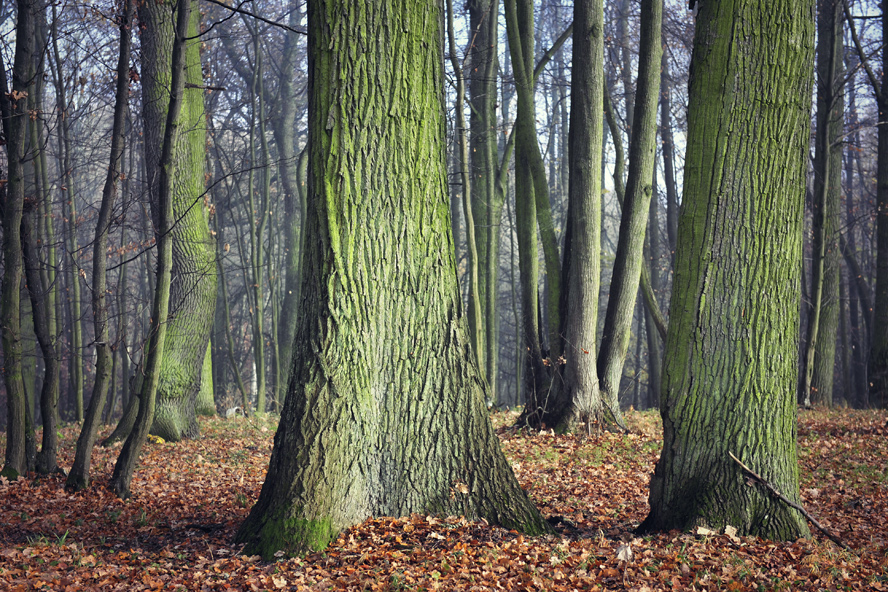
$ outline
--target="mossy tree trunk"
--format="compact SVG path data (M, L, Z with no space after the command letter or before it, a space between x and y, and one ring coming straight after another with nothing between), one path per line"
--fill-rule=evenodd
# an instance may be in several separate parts
M198 436L195 408L204 366L210 359L206 354L214 317L217 278L214 243L209 231L207 200L205 190L205 151L206 129L202 88L203 84L198 33L199 11L193 8L190 15L188 39L185 50L185 89L173 152L176 174L172 187L173 211L173 264L168 329L157 394L156 408L152 432L168 441ZM174 1L140 3L142 79L143 109L148 186L152 196L159 195L159 165L170 97L171 64L176 9ZM152 214L156 229L159 224L157 203L152 203Z
M17 4L16 45L12 74L13 80L12 89L8 93L4 72L2 94L0 101L9 167L6 186L0 189L2 204L2 223L3 275L0 284L0 338L3 350L3 363L2 368L7 401L7 424L5 458L2 473L4 477L14 478L27 472L25 435L26 431L26 396L22 364L21 285L23 270L21 227L25 197L25 140L27 129L27 101L31 80L31 62L34 49L34 17L35 3L31 0L19 0Z
M359 11L348 0L309 1L309 193L303 295L294 350L293 373L261 496L237 536L247 552L271 558L279 549L292 554L325 547L340 530L372 516L429 512L480 517L532 533L548 529L514 478L485 413L485 386L469 349L467 324L462 314L451 233L444 147L441 4L432 0L368 4Z
M689 89L688 142L674 284L663 374L661 411L664 427L664 447L650 486L650 512L640 531L687 529L704 524L716 529L732 524L740 533L787 540L809 535L803 516L758 485L747 485L741 468L728 456L731 452L790 499L799 501L795 403L804 199L814 40L814 0L726 0L702 3L697 16Z

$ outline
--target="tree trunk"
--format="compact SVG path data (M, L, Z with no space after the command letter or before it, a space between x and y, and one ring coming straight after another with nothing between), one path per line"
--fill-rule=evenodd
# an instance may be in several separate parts
M484 375L490 388L491 397L498 402L498 363L499 353L498 324L499 316L497 303L500 242L503 196L496 188L497 150L496 87L498 34L498 0L469 0L468 4L471 41L469 52L470 67L466 75L469 90L470 116L470 152L472 206L477 240L479 285L482 313Z
M0 191L3 209L2 223L3 275L0 284L0 339L3 349L3 373L7 402L7 424L5 457L2 475L10 480L26 473L27 463L25 446L26 414L25 386L23 381L20 307L21 303L21 281L23 268L21 226L25 196L24 162L25 140L27 128L27 97L31 80L31 63L34 44L33 13L35 9L33 0L19 0L16 27L16 47L13 68L13 83L11 92L7 93L4 79L1 99L8 160L8 181Z
M629 155L629 169L616 255L598 361L598 372L608 409L617 425L624 426L617 399L622 372L631 332L631 322L643 264L643 248L651 196L656 144L656 121L660 74L662 0L641 0L641 36L639 54L639 71Z
M548 208L548 190L543 163L537 139L533 71L534 55L533 0L505 0L506 21L517 96L517 110L515 124L515 155L516 219L519 259L523 337L526 352L525 387L525 407L521 420L536 426L540 425L547 410L551 376L548 351L544 351L543 343L544 333L540 323L538 242L537 233L538 210L541 204ZM547 255L547 271L550 332L546 335L550 348L554 342L560 345L557 337L560 274L550 267ZM544 236L542 242L551 245Z
M517 484L486 415L484 385L469 349L467 325L461 311L450 225L444 147L441 5L434 1L370 4L358 11L347 1L309 2L309 206L302 308L295 343L293 374L262 494L236 537L248 552L271 558L279 549L292 554L325 547L342 529L372 516L429 512L487 518L496 523L531 532L547 531L547 526ZM352 53L355 46L366 48L360 55Z
M281 60L280 97L277 112L271 124L281 162L279 167L284 195L284 211L287 217L284 234L284 265L285 285L280 317L279 336L281 347L282 379L277 388L277 401L283 406L287 391L292 360L293 342L295 335L301 278L300 265L302 251L301 244L305 216L304 193L304 178L301 174L305 160L301 151L297 156L294 136L297 100L295 83L297 50L299 35L292 31L287 31ZM298 6L292 6L289 23L292 28L299 24L302 13ZM299 224L294 223L298 216Z
M156 419L156 400L162 378L162 361L166 354L165 343L169 329L169 308L172 304L171 295L175 245L174 224L174 202L176 179L184 163L175 153L182 140L176 136L189 135L188 118L179 117L188 104L185 86L188 76L189 56L188 46L193 45L188 38L193 30L192 2L179 2L175 13L176 17L169 62L170 71L167 107L162 146L157 164L157 194L151 200L156 206L156 239L158 258L156 289L154 293L146 359L137 419L120 452L109 485L121 499L130 497L130 486L137 461L152 424Z
M92 301L96 353L97 357L95 380L84 422L78 440L74 463L66 481L66 488L77 491L88 487L92 452L96 439L112 371L112 346L109 327L107 276L107 246L118 181L122 175L126 117L129 91L130 25L134 11L133 0L126 0L120 20L120 46L117 68L116 95L111 136L110 160L103 189L93 246Z
M840 305L839 294L839 281L841 258L838 241L841 224L842 170L842 144L844 105L842 89L843 83L843 53L842 0L819 0L818 16L817 80L819 80L817 98L817 124L814 161L813 260L811 279L815 294L820 290L819 310L809 314L808 345L813 351L813 368L804 368L811 376L809 387L803 394L806 403L832 407L835 360ZM828 149L829 159L823 156ZM823 88L830 83L832 88Z
M209 232L205 186L205 122L198 31L199 10L191 11L185 55L185 87L179 124L181 133L176 134L173 157L176 174L172 188L173 210L173 280L171 286L169 318L152 432L170 442L197 436L199 431L195 410L213 320L216 294L216 267L214 242ZM170 97L171 56L173 51L175 2L149 2L138 6L141 25L143 114L149 191L153 197L159 195L159 164ZM157 204L151 204L156 229L159 225Z
M76 422L82 421L84 412L83 387L83 356L80 279L82 270L78 262L80 250L77 233L78 216L74 186L70 121L72 107L67 98L66 80L62 68L62 63L57 26L58 20L56 5L51 3L53 20L52 25L53 72L59 121L58 128L59 156L59 165L61 169L62 187L66 202L66 209L67 256L70 260L70 271L68 278L70 289L67 308L70 318L71 339L70 344L72 354L69 361L69 378L72 388L71 392L74 402Z
M472 186L470 182L467 129L465 118L465 83L462 69L457 54L455 38L452 0L447 0L447 18L448 46L456 84L455 125L457 129L456 149L462 189L462 202L466 225L467 268L469 277L468 286L468 318L470 341L483 380L486 367L484 356L486 352L484 342L485 335L479 281L479 261L476 237L476 224L473 217Z
M666 186L666 221L666 225L669 251L670 267L672 266L676 246L677 228L679 208L675 176L675 151L672 126L671 97L672 82L669 72L668 52L664 51L662 56L661 67L660 125L659 131L662 142L662 150L664 170L664 178Z
M639 531L689 529L702 524L719 531L730 524L743 534L790 541L809 534L804 517L760 486L746 483L742 469L728 456L732 453L796 503L799 499L795 402L804 198L814 41L814 0L735 0L731 2L703 2L697 16L689 92L688 137L682 213L679 222L675 277L663 375L661 411L664 427L664 446L650 485L650 512Z
M876 254L876 281L872 343L869 360L870 394L870 405L879 408L888 408L888 74L888 44L883 41L888 38L888 0L882 0L882 74L881 89L876 88L877 92L879 113L877 165Z
M600 284L601 214L601 170L603 123L603 94L604 24L602 0L577 0L574 4L574 25L569 143L569 181L568 228L565 242L564 273L567 296L563 331L565 363L562 400L555 423L563 430L574 430L582 425L588 432L593 424L603 420L604 408L600 393L596 364L598 304Z

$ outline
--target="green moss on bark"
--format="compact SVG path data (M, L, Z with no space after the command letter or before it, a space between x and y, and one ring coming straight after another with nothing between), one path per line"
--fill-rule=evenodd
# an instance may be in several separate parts
M679 223L676 268L663 372L661 412L664 428L664 448L651 482L650 513L640 530L689 529L699 524L736 527L739 533L788 540L810 534L802 516L762 488L747 486L740 468L728 455L733 454L792 500L799 501L795 405L804 194L810 106L814 31L812 0L735 0L703 3L697 18L689 100L689 125L682 211Z

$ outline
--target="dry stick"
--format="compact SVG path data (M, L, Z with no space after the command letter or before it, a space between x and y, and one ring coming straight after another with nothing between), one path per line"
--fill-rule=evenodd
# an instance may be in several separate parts
M828 529L823 526L810 514L802 507L784 496L769 482L753 471L729 451L729 456L740 465L744 472L748 473L752 480L763 485L776 497L791 507L799 511L803 516L832 541L844 549L856 555L853 549L843 542L840 537L834 534Z

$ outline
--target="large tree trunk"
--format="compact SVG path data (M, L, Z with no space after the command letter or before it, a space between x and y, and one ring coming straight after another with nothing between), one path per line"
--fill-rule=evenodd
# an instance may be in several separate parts
M814 41L813 0L738 0L702 3L698 13L692 59L683 206L679 224L675 277L663 375L661 412L664 426L664 447L651 482L649 515L640 527L641 531L733 526L741 533L789 541L809 533L803 516L759 486L746 484L742 469L728 456L732 453L796 503L799 499L795 403L804 199Z
M461 310L450 225L444 151L442 40L440 4L434 1L368 4L360 12L347 0L309 3L309 60L310 96L308 221L302 307L294 348L293 372L266 479L259 500L236 537L249 551L270 558L280 549L291 554L325 547L340 530L374 515L404 515L413 512L451 513L480 518L534 533L548 529L517 483L486 417L484 384L469 348L467 326ZM359 55L352 53L355 45L366 49Z
M26 428L26 403L22 364L22 341L20 312L23 263L21 237L21 226L25 196L24 155L27 126L27 95L29 91L32 54L34 50L33 12L35 8L33 0L19 0L16 28L16 47L13 68L13 83L11 93L6 92L5 70L1 98L4 134L6 139L9 170L5 187L0 188L2 203L2 223L3 275L0 284L0 338L3 350L3 363L2 368L7 400L7 421L6 444L3 476L13 479L27 471L25 436Z
M601 217L601 172L603 121L603 61L604 57L603 8L601 0L577 0L574 5L574 28L569 143L569 199L564 261L566 294L565 320L563 324L565 367L564 372L563 401L555 411L561 413L556 422L561 429L571 430L583 426L586 430L603 419L604 406L601 399L596 365L598 304L600 279Z
M198 435L195 407L204 365L210 358L205 355L213 323L216 293L216 268L214 243L209 231L205 193L205 129L202 79L198 32L199 10L193 9L189 21L189 38L185 50L185 88L179 124L180 133L176 135L173 150L176 174L172 187L173 211L173 265L168 330L162 364L152 432L170 442ZM139 5L139 19L141 23L143 108L148 184L152 196L159 195L159 163L168 107L174 32L175 2L149 2ZM152 214L156 229L159 225L157 203L152 203Z

